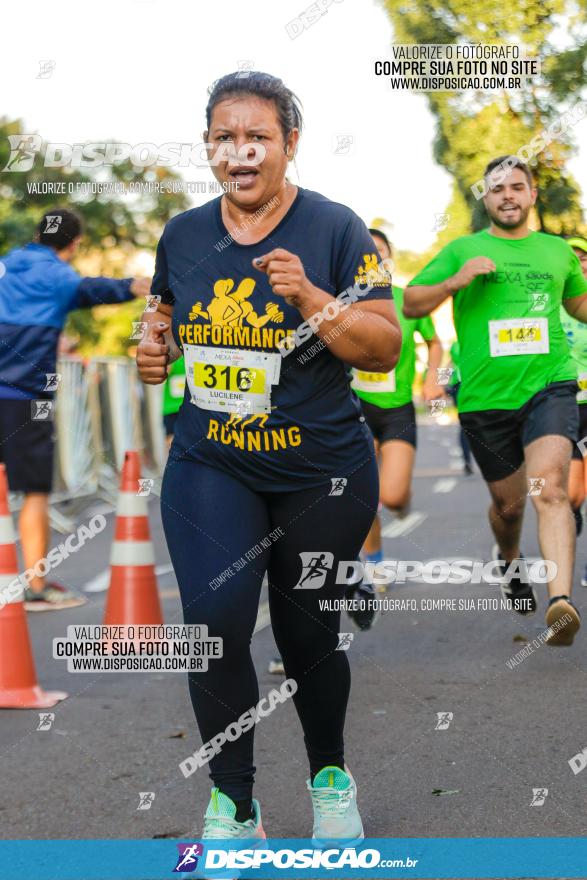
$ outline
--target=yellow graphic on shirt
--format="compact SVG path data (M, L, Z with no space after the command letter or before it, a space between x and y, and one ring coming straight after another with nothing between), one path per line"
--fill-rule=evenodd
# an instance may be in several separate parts
M256 285L256 280L246 277L236 287L233 279L218 279L213 286L213 295L205 309L202 301L196 301L189 312L189 323L179 324L178 330L181 343L189 345L211 345L271 351L281 347L285 339L295 333L295 328L285 329L266 326L272 324L282 324L285 315L277 303L270 302L265 305L264 314L258 314L250 301ZM266 413L240 415L233 412L226 421L212 416L209 420L206 439L247 452L275 452L302 445L301 429L296 425L280 428L266 427L270 415ZM205 364L197 364L194 371L194 382L208 385L211 380L207 373ZM232 384L233 375L242 374L243 370L234 368L225 373ZM253 385L261 381L261 375L252 375L252 386L247 390L254 390Z
M392 282L391 272L392 260L383 260L379 261L377 254L372 253L363 255L363 265L358 267L355 277L355 284L362 285L368 285L372 287L385 287L390 286Z
M260 315L255 310L250 300L257 282L253 279L245 277L234 290L234 279L218 279L213 286L213 296L205 309L201 300L194 303L188 316L191 323L179 324L178 331L182 344L230 346L253 349L272 350L279 349L287 337L295 333L294 329L279 329L268 326L269 323L282 324L285 315L277 303L270 302L265 305L265 313Z
M264 428L269 417L269 414L256 414L244 417L233 413L224 425L228 428L236 428L240 430L257 420L259 421L259 427Z
M246 416L239 416L233 413L225 423L212 417L209 422L206 439L228 445L247 452L270 452L284 450L288 448L300 446L302 442L302 436L299 426L293 425L281 428L265 428L270 414L258 414Z
M254 291L256 283L253 278L244 278L236 290L232 290L235 282L231 279L220 279L214 285L214 297L211 301L206 312L202 307L202 302L196 302L189 315L190 320L195 320L198 316L207 319L212 323L224 326L242 326L244 321L256 328L261 328L270 321L282 323L284 315L277 304L271 302L266 304L265 315L259 317L248 300Z
M260 414L246 417L232 416L225 422L212 418L209 421L206 439L221 443L248 452L275 452L302 445L302 438L299 426L295 425L279 428L266 428L268 414ZM248 429L251 424L258 420L258 429Z
M363 257L364 266L359 267L358 272L359 275L365 274L376 271L378 263L377 256L374 254L365 254Z

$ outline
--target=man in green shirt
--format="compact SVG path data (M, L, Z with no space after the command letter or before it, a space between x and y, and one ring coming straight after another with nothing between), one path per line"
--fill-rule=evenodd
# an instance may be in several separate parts
M400 358L395 368L387 374L353 369L351 386L360 399L364 417L373 435L379 462L380 488L380 503L392 511L401 515L407 512L410 500L412 476L417 440L416 417L412 396L412 390L416 369L416 333L422 337L428 348L428 370L423 389L424 400L428 401L444 395L444 387L437 384L437 371L442 359L442 346L430 317L411 319L402 315L403 289L393 286L393 298L402 333L402 344ZM366 562L378 563L383 561L380 518L377 514L363 548L363 553ZM390 261L392 255L391 245L384 232L377 229L369 229L374 243L382 260ZM375 617L366 604L364 611L348 612L360 629L368 629ZM370 591L364 584L358 591Z
M536 610L536 598L526 576L520 577L520 536L526 496L530 494L537 513L539 542L544 559L555 564L556 573L548 583L550 599L546 617L550 645L570 645L580 625L579 614L570 600L576 536L567 493L571 452L578 433L576 372L560 320L560 303L571 316L587 323L587 284L577 258L565 240L529 230L527 218L538 194L528 167L512 156L492 160L485 170L486 193L483 200L491 222L488 229L452 241L414 278L405 292L404 313L411 318L428 314L452 295L455 326L461 350L459 416L493 500L488 517L497 542L502 570L509 580L502 588L520 614Z
M582 520L581 507L586 497L587 479L587 469L585 465L585 441L587 441L587 325L571 317L565 310L561 307L561 324L566 335L572 357L577 369L579 389L577 395L579 422L579 438L583 443L574 445L569 475L569 500L575 516L578 536L582 529ZM587 241L579 236L567 240L577 256L581 265L584 276L587 278ZM581 584L587 587L587 566L582 577Z

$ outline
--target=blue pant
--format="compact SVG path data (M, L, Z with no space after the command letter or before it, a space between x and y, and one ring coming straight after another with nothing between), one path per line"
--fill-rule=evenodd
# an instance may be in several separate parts
M295 679L298 689L293 699L302 727L312 773L329 764L344 766L343 728L350 686L350 669L345 651L337 651L340 611L320 609L320 600L343 598L345 586L335 582L339 560L356 560L377 511L379 488L375 458L370 458L356 473L343 475L348 481L341 494L331 495L331 480L320 487L282 493L255 493L238 480L217 469L188 460L168 460L161 495L162 518L168 546L179 585L186 623L207 625L209 635L223 638L223 658L210 660L208 671L189 674L190 693L203 744L226 728L259 702L259 689L250 651L263 577L268 572L270 614L275 639L284 663L287 678ZM253 764L254 728L234 741L227 741L209 764L214 784L235 801L251 797L255 768ZM325 580L319 588L293 590L302 577L304 584ZM308 554L304 568L300 554Z

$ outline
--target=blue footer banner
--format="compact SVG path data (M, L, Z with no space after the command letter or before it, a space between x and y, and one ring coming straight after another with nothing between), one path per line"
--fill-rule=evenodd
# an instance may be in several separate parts
M175 878L282 878L429 878L433 880L444 878L526 878L587 878L587 838L438 838L368 839L355 846L315 848L310 840L290 839L270 839L265 842L208 840L22 840L0 841L0 880L28 880L33 877L45 880L165 880Z

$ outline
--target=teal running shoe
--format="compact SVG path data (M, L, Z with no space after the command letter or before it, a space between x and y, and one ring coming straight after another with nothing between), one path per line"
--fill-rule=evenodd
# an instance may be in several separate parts
M314 812L313 843L317 848L333 846L354 846L364 839L364 832L357 805L357 791L356 784L347 767L344 771L334 766L325 766L315 777L313 783L307 780L307 787L310 792Z
M260 808L258 801L254 799L252 800L255 817L242 823L235 820L237 806L231 799L217 788L211 788L211 799L205 814L202 840L209 839L251 839L266 840L266 835L262 826Z
M252 799L254 818L241 823L235 820L237 808L235 803L217 788L211 788L211 799L205 814L203 834L200 839L204 841L215 839L224 840L242 840L246 842L248 850L266 846L266 835L262 826L260 809L258 800ZM199 865L190 875L199 880L238 880L241 872L237 869L223 868L213 868L205 869Z

